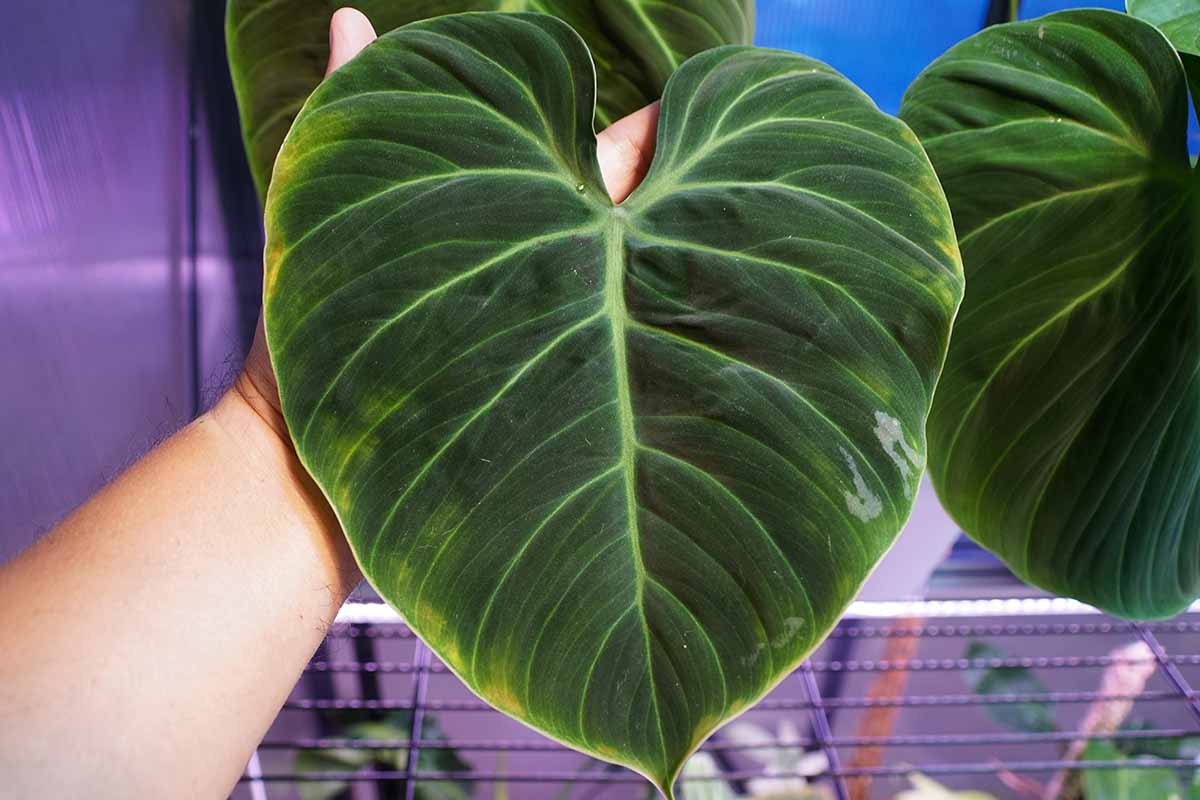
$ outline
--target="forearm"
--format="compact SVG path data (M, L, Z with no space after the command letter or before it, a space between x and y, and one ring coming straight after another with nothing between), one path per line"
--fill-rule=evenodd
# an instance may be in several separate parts
M175 435L76 512L48 536L0 572L0 794L13 797L223 797L230 791L253 749L270 724L355 581L356 572L329 510L305 484L306 475L285 443L242 396L233 391L213 410Z

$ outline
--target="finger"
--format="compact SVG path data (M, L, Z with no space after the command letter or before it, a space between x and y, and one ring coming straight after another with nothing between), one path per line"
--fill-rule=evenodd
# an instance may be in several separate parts
M654 154L660 103L656 102L615 122L597 136L597 156L602 176L607 190L614 203L620 203L638 186L649 167Z
M340 8L334 14L331 20L329 37L330 53L326 71L326 77L354 57L377 37L374 29L368 18L356 9L350 8Z

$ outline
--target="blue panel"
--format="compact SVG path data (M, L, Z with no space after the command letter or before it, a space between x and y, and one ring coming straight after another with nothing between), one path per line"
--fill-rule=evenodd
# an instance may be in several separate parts
M896 114L905 89L925 66L951 46L979 29L985 17L987 3L983 0L788 0L759 0L757 6L758 28L756 44L797 51L829 63L867 92L883 110Z
M987 0L777 0L758 0L756 45L797 51L829 63L867 92L883 110L897 114L904 91L921 70L950 47L977 31L985 20L988 4ZM1071 8L1102 8L1123 12L1125 0L1022 0L1021 19L1028 19ZM1194 156L1200 149L1200 130L1193 112L1189 132L1189 149Z
M1077 0L1023 0L1020 17L1024 19L1033 18L1057 11L1076 8L1101 8L1123 12L1125 7L1125 0L1090 0L1084 3Z

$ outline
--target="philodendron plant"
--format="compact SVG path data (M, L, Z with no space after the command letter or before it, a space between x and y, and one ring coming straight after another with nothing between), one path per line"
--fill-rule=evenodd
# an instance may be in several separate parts
M1186 607L1200 592L1200 310L1197 277L1197 176L1187 154L1188 78L1200 86L1200 3L1195 0L1129 0L1130 15L1098 10L1071 11L987 29L953 48L924 71L905 96L901 114L922 139L946 190L959 235L968 286L930 422L931 474L945 506L968 533L1002 557L1016 573L1031 583L1133 619L1170 616Z
M619 206L606 193L596 158L596 71L584 40L564 21L547 15L486 12L436 17L387 33L319 86L301 109L278 155L266 204L265 323L284 411L299 456L335 509L364 574L456 675L491 704L563 743L642 772L669 797L682 763L712 731L763 696L821 641L894 539L910 511L925 459L925 422L963 284L950 213L930 163L912 133L829 67L800 55L741 46L717 47L686 60L665 84L653 164L641 185Z
M352 4L366 15L381 34L411 22L451 13L477 11L527 11L548 13L567 21L586 41L600 77L595 115L601 128L657 99L671 73L689 56L720 44L750 44L754 26L754 0L474 0L358 0ZM329 53L328 34L330 16L345 0L230 0L227 11L227 47L251 169L261 197L265 195L277 151L302 104L322 79Z

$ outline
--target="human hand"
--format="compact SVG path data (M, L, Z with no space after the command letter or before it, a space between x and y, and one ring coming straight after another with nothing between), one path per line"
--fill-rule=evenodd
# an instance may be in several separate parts
M653 156L659 104L655 103L616 122L597 136L597 156L603 180L614 202L621 202L633 191L645 175ZM287 447L291 447L286 425L280 407L279 395L266 344L261 315L257 332L243 369L230 394L250 408ZM332 16L330 31L330 55L326 71L326 77L349 61L377 37L369 20L359 11L343 7Z

